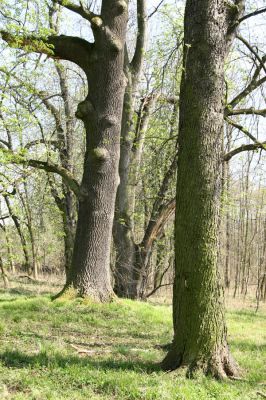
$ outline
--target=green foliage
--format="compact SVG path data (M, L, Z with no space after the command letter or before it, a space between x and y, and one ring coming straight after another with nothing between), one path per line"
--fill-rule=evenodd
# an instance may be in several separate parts
M159 346L170 342L172 336L171 307L123 300L104 305L87 304L80 300L51 302L48 297L34 297L34 286L28 285L26 289L20 288L0 293L0 318L5 324L0 343L0 388L1 398L20 400L46 399L55 400L80 399L175 400L229 400L237 399L245 400L256 399L256 391L260 389L259 383L263 381L264 366L263 361L266 351L263 341L265 337L265 314L248 311L230 311L228 315L230 342L233 353L243 368L245 381L216 382L207 377L199 376L193 380L186 380L183 371L166 374L160 371L158 363L164 357L164 350ZM77 349L88 351L87 354L78 353Z

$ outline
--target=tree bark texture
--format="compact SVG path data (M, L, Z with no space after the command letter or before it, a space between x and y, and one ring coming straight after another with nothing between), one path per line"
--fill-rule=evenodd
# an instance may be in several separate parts
M176 204L175 243L176 258L173 303L174 337L172 347L162 364L165 369L171 370L183 365L187 366L190 373L198 368L219 378L236 374L236 365L230 354L227 343L222 289L217 265L220 200L222 185L222 157L224 81L224 65L232 34L230 30L231 12L223 0L187 0L185 14L184 58L180 97L179 148Z
M89 92L85 101L79 104L76 116L84 121L87 139L86 152L84 164L84 172L81 185L81 197L79 201L78 219L71 270L67 283L67 287L73 287L82 296L88 296L95 300L102 301L109 301L113 296L110 274L110 251L115 199L118 183L118 168L120 149L120 133L124 91L126 82L123 70L124 60L124 47L127 17L127 8L125 2L111 1L103 1L101 14L94 28L95 41L85 70L88 80ZM121 8L121 3L126 6Z

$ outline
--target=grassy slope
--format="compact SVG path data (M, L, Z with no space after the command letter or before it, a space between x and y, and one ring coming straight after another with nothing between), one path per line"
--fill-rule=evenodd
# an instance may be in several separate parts
M185 379L183 371L166 374L160 371L157 364L163 357L164 353L157 345L168 343L172 338L171 319L171 308L167 306L157 306L146 303L127 301L121 301L107 305L84 304L79 301L69 302L51 302L48 296L29 297L30 292L16 293L14 289L7 293L0 291L0 399L42 400L47 399L59 400L64 399L78 400L83 399L154 400L195 399L199 400L218 399L222 400L239 399L243 400L258 399L257 391L266 392L266 387L258 384L265 381L265 368L266 350L263 344L266 332L266 316L262 313L255 314L250 311L234 311L228 313L229 334L232 351L244 370L246 382L219 382L201 376L193 380ZM75 347L87 350L87 354L78 353Z

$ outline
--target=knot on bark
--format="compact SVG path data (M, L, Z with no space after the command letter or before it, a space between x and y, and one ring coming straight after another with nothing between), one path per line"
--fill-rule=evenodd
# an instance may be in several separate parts
M122 0L119 0L117 3L117 11L119 15L120 15L127 11L128 6L127 5L126 1Z
M93 116L94 116L94 108L92 104L89 100L85 100L80 103L79 102L75 116L79 119L84 120Z
M105 162L109 157L109 153L105 148L97 147L90 151L90 157L91 157L93 161L98 162Z
M118 118L116 116L112 115L110 116L105 116L104 119L103 119L107 127L111 127L117 125L119 122Z
M103 21L100 17L96 16L91 19L91 23L93 27L98 28L102 27L103 23Z
M106 38L108 42L109 46L114 53L118 53L123 50L123 43L118 36L113 33L107 26L105 29Z

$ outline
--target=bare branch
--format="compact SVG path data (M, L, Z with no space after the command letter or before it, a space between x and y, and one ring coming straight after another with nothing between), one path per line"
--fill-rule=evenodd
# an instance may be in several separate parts
M154 9L148 16L148 19L150 19L159 9L162 4L163 4L164 0L161 0L159 3Z
M173 286L173 281L172 283L162 284L161 284L153 289L153 290L146 295L145 298L149 298L150 297L158 290L163 287L169 286Z
M81 196L80 187L78 183L69 171L62 167L57 165L50 161L45 161L30 159L28 159L21 155L5 149L1 149L1 152L7 156L7 162L9 163L28 166L38 169L44 170L47 172L55 173L61 176L67 186L75 193L78 198Z
M241 131L247 136L255 143L262 146L262 143L257 140L245 127L226 117L225 120L231 125L237 129Z
M158 236L165 224L173 213L175 209L176 202L175 198L165 203L167 204L162 204L159 208L156 214L156 218L151 218L147 227L143 240L141 244L141 247L146 248L144 249L150 248L153 242Z
M259 62L260 63L262 70L263 68L266 74L266 68L265 64L263 60L259 55L257 51L248 43L248 41L241 36L240 35L236 35L236 38L242 42L251 52L256 58Z
M260 14L266 12L266 7L259 9L253 12L246 15L245 15L238 20L238 23L240 23L247 19Z
M254 151L260 149L266 150L266 142L262 142L264 143L260 143L248 144L242 145L237 148L234 149L224 155L224 161L228 162L232 157L242 152L249 151Z
M260 66L256 69L256 70L250 82L247 87L243 90L231 101L229 103L226 107L232 109L251 93L259 87L264 83L266 82L266 76L258 80L257 79L258 76L261 69ZM263 58L265 63L266 58Z
M225 116L242 115L257 115L261 116L266 117L266 109L264 109L258 110L252 107L251 108L243 109L237 109L237 110L225 108Z
M79 6L67 0L55 0L56 3L73 12L79 15L90 22L91 22L94 17L97 17L97 15L92 12L86 7L85 7L81 2Z

